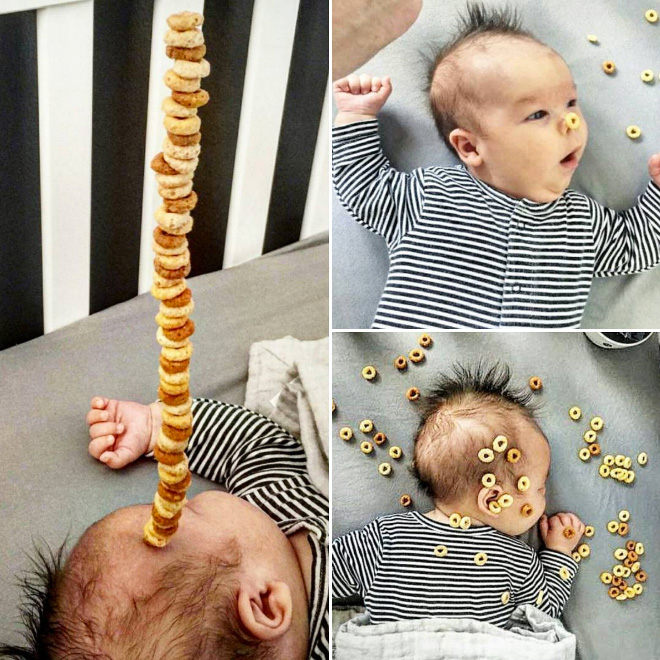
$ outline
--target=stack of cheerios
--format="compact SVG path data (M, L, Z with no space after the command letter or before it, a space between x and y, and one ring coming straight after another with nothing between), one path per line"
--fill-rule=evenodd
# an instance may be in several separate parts
M194 331L194 323L189 317L194 305L185 277L190 273L190 256L186 235L193 227L191 212L196 206L197 196L193 189L193 179L200 151L200 120L196 110L208 102L209 94L200 88L201 79L210 73L210 65L204 58L206 49L201 28L203 15L193 12L181 12L166 19L170 28L165 35L167 57L174 58L174 66L165 74L165 83L173 92L163 100L164 124L167 132L162 151L152 161L163 203L154 214L158 225L154 231L154 282L151 294L160 301L157 337L161 350L159 372L160 379L159 396L164 405L162 423L155 452L160 480L150 519L144 528L144 539L147 544L157 547L165 546L176 531L191 479L185 452L192 429L191 401L189 390L189 366L192 349L190 338Z

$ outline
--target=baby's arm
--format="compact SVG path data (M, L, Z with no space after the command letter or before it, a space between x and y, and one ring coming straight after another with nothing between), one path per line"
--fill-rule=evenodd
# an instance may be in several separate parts
M353 75L334 82L333 89L338 112L333 131L333 181L339 198L353 218L372 231L384 237L389 249L393 248L413 226L420 215L424 200L424 170L416 170L410 174L399 172L390 165L381 148L376 117L391 92L389 76L382 79Z
M626 211L618 212L600 205L589 199L594 220L594 232L596 251L595 275L600 277L636 273L652 268L660 263L660 154L655 154L649 161L649 171L652 181L644 193L640 196L636 205Z
M579 567L570 555L574 548L578 545L586 527L574 513L560 513L548 519L545 515L539 523L540 532L546 548L537 554L533 550L529 570L520 589L514 596L516 605L531 604L553 617L559 618L570 596L571 585ZM564 531L569 528L574 529L574 534L570 539L565 536Z
M364 597L373 581L382 553L382 542L377 519L365 527L349 533L336 539L332 544L332 598L342 598L357 595Z

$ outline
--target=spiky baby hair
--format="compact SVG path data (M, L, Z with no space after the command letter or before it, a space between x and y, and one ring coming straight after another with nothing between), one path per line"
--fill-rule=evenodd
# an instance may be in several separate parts
M240 552L237 545L231 543L225 558L206 556L185 557L169 562L161 571L152 592L140 598L117 592L104 576L103 557L94 557L89 548L76 548L65 562L65 542L57 551L37 549L31 559L31 567L19 581L22 592L21 616L24 628L24 645L0 644L0 658L16 660L188 660L229 660L238 657L247 660L262 660L279 657L275 649L250 637L241 625L234 596L236 588L236 570L240 564Z
M502 460L487 464L480 462L477 456L479 450L490 445L496 435L506 435L512 446L520 446L520 425L531 424L543 435L536 419L531 390L513 387L509 366L498 364L487 366L480 362L473 366L454 365L452 373L440 374L433 388L421 401L422 417L414 442L413 472L422 488L436 501L450 503L459 499L472 489L478 489L483 473L492 471L501 482L509 482L517 477L517 473L525 464L525 453L515 466Z
M484 48L495 39L505 38L531 40L542 45L529 31L523 29L521 19L517 10L509 7L487 7L482 3L470 3L463 14L459 15L456 31L452 39L441 47L435 56L429 69L428 90L431 108L437 129L448 148L454 151L448 136L455 128L464 128L476 131L483 131L479 119L479 90L465 70L468 57L478 49Z

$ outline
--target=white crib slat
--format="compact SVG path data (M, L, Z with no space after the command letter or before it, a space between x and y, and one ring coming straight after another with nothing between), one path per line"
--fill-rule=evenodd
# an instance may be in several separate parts
M38 81L39 107L41 202L44 297L44 331L49 332L87 316L89 312L92 113L93 10L93 0L44 8L37 11Z
M295 31L299 0L255 0L246 70L227 231L223 267L227 268L248 261L261 255L267 219L273 175Z
M172 61L166 56L163 37L168 27L166 21L168 15L182 11L182 0L156 0L154 4L151 53L145 156L143 204L138 292L143 293L150 290L153 279L153 265L152 234L155 227L154 212L162 202L158 192L158 188L154 173L149 166L151 159L162 150L162 143L166 133L163 124L162 101L170 92L163 81L164 74L172 65ZM186 0L184 9L204 13L204 0Z
M73 4L79 2L89 2L92 0L2 0L0 3L0 14L4 14L16 12L43 8L45 7L66 4Z
M329 184L330 176L329 166L330 116L330 98L328 85L326 90L314 157L311 173L301 231L300 238L303 239L328 229L330 208L329 200L330 188Z

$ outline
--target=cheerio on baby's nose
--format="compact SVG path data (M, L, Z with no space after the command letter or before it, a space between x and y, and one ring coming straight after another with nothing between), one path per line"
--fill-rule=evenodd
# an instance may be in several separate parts
M580 125L580 119L578 115L573 112L569 112L571 113L567 113L564 119L567 127L571 130L575 130L579 129Z

